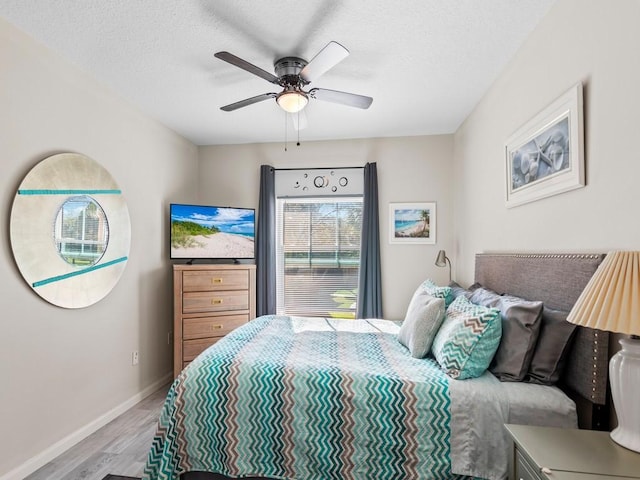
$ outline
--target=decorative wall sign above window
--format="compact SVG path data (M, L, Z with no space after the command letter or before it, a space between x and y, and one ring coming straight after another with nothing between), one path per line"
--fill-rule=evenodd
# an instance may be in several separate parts
M332 196L343 196L362 195L364 186L364 169L357 168L313 169L294 169L290 170L282 169L276 171L275 181L277 196L281 198L290 197L294 198L311 196L315 197Z
M105 297L117 283L123 272L128 258L130 245L130 220L127 206L122 194L113 178L100 164L81 154L65 153L51 156L37 164L25 177L16 194L11 212L10 229L11 244L15 260L22 275L31 288L44 299L57 306L68 308L82 308L93 304Z

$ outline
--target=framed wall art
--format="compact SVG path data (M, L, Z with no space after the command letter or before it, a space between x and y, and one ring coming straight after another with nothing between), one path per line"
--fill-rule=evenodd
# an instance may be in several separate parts
M418 202L416 203L390 203L389 214L389 242L397 244L435 244L436 240L436 204L433 202Z
M582 85L578 83L517 130L506 142L505 150L506 182L506 204L509 208L585 186L584 163L583 114Z

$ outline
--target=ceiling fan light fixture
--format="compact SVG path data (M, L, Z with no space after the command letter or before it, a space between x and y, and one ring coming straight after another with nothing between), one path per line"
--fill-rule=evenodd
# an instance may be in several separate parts
M308 102L308 97L304 92L297 90L288 90L281 93L277 96L276 100L278 104L285 112L292 113L296 113L304 109Z
M299 57L291 56L280 58L274 62L274 75L251 63L225 51L215 53L215 57L283 88L279 94L274 92L266 93L252 97L220 107L224 111L229 112L270 99L275 98L278 106L288 113L297 113L303 111L311 98L363 109L368 109L373 100L371 97L340 91L318 88L313 88L306 93L303 89L308 85L344 59L350 52L337 42L331 41L309 62Z

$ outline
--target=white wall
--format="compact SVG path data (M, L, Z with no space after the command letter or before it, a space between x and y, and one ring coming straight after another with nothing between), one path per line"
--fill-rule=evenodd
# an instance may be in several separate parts
M0 336L0 478L21 478L75 438L91 424L163 379L171 370L171 347L166 343L172 317L172 292L167 240L168 226L167 212L169 200L176 197L194 201L197 184L197 148L171 131L143 116L111 92L0 18L0 154L3 170L0 180L0 222L4 230L0 244L0 275L3 279L0 294L1 319ZM132 229L130 258L120 282L108 296L93 306L76 311L53 306L36 295L22 278L13 259L8 233L11 205L19 184L32 167L51 154L69 151L83 153L102 164L117 181L128 203ZM136 368L131 365L132 350L140 351L140 364Z
M268 164L278 168L295 168L361 166L368 162L377 162L381 229L381 263L383 280L383 309L385 318L403 319L409 300L418 284L428 277L440 282L448 282L448 270L433 266L438 249L453 249L452 196L452 136L431 136L315 142L304 142L298 147L291 143L285 153L283 144L262 144L200 147L199 202L258 208L259 170L261 164ZM392 245L388 243L388 206L390 202L413 202L434 200L437 204L437 245Z
M473 279L474 253L492 251L564 252L606 252L612 249L640 249L640 226L636 211L640 201L640 152L637 141L640 130L640 56L637 49L640 44L640 2L633 0L602 1L598 0L559 0L528 39L515 58L457 132L454 139L455 175L455 261L457 278L468 285ZM578 81L584 84L586 187L511 209L505 207L504 141L520 126Z

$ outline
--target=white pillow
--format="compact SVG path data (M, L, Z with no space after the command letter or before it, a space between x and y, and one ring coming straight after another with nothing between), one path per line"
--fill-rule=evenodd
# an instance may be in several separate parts
M422 288L418 288L414 294L409 305L404 321L398 333L398 339L401 344L408 348L412 356L416 358L423 358L429 353L433 341L444 319L445 313L445 300L442 298L436 298L431 295Z

